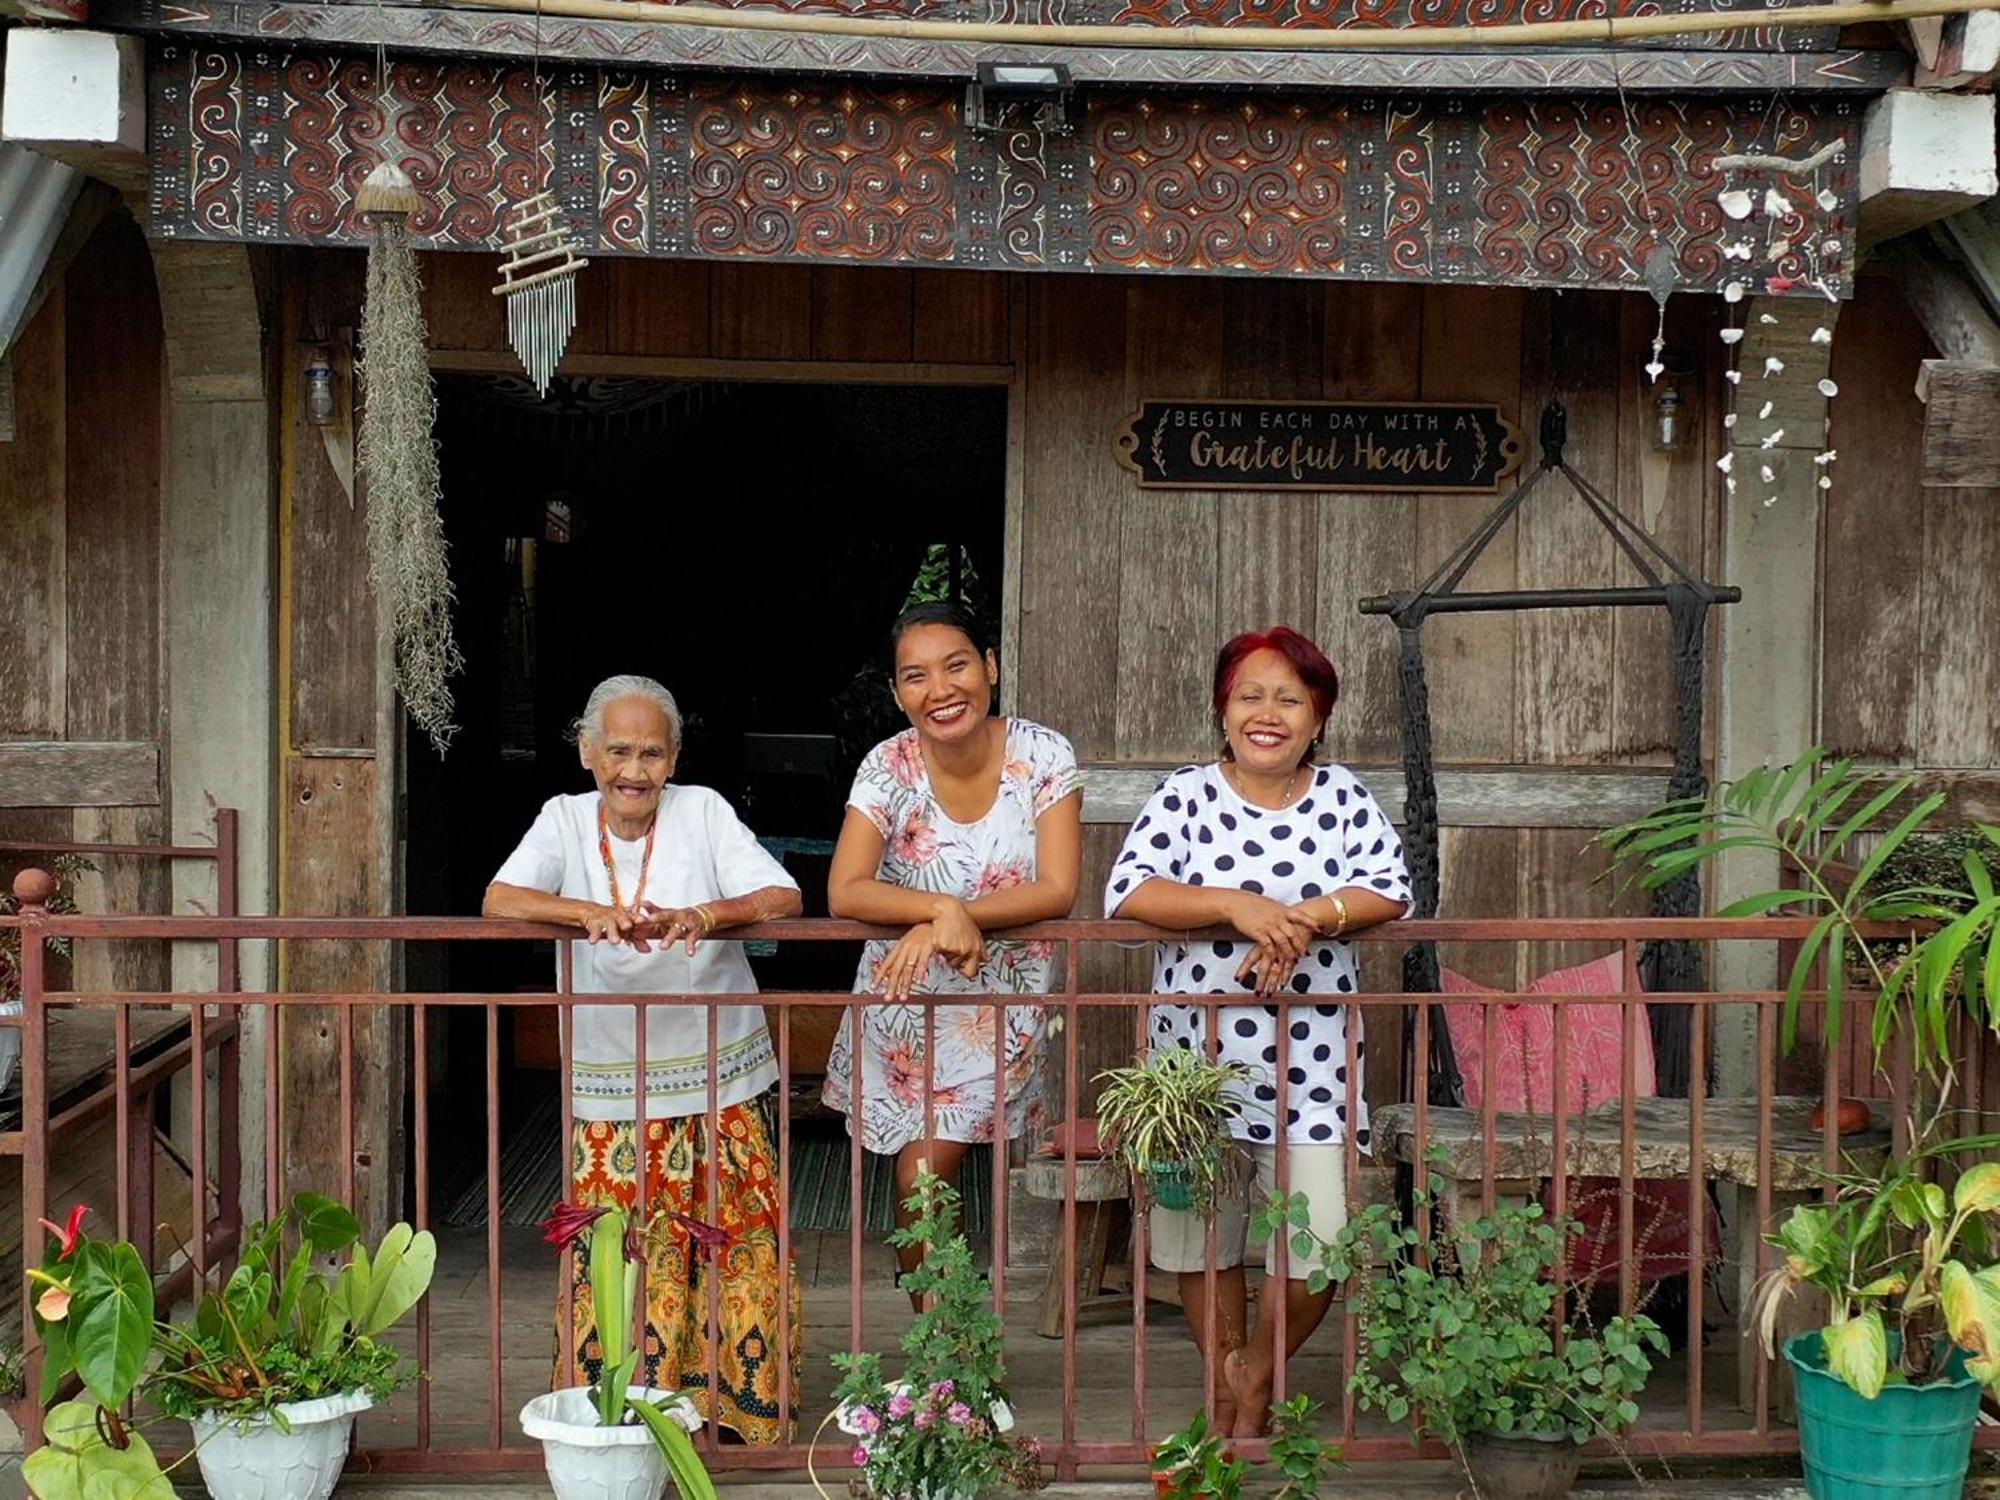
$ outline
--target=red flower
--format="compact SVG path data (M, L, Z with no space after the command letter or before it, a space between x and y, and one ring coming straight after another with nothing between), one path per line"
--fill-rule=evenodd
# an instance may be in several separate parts
M608 1211L601 1207L588 1207L559 1201L552 1205L548 1216L540 1222L546 1242L560 1248L566 1247L585 1234L593 1223Z
M695 1243L704 1251L718 1250L729 1243L731 1236L727 1231L686 1214L676 1211L668 1211L670 1220L688 1231Z
M59 1240L63 1257L67 1257L73 1254L79 1241L81 1224L88 1210L84 1204L76 1204L71 1209L66 1226L59 1226L47 1219L39 1220L40 1224Z

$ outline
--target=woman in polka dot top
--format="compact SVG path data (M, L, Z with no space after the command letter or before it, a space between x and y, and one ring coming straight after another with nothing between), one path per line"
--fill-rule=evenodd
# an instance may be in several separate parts
M1354 1077L1348 1067L1348 1007L1328 998L1355 991L1359 964L1347 934L1402 916L1411 898L1399 838L1380 806L1349 770L1313 759L1339 688L1334 667L1310 640L1283 626L1234 638L1218 653L1212 694L1224 741L1219 762L1182 768L1164 779L1132 828L1106 885L1105 913L1172 929L1234 928L1234 940L1158 944L1152 989L1159 994L1270 997L1284 1002L1224 1006L1219 1011L1219 1055L1246 1064L1250 1077L1231 1128L1255 1166L1251 1181L1216 1204L1217 1344L1228 1392L1219 1398L1224 1431L1258 1437L1266 1426L1276 1351L1273 1297L1261 1297L1258 1325L1247 1333L1243 1262L1250 1206L1275 1190L1278 1027L1287 1028L1285 1107L1289 1191L1308 1196L1313 1230L1330 1239L1346 1220L1343 1140L1352 1125L1359 1149L1368 1147L1356 1035ZM1148 1231L1154 1265L1180 1274L1182 1298L1197 1345L1210 1354L1205 1275L1206 1230L1196 1214L1153 1208ZM1296 1350L1325 1316L1332 1292L1308 1293L1305 1267L1293 1256L1286 1286L1286 1355ZM1152 1046L1207 1049L1206 1010L1190 1005L1161 1005L1151 1012ZM1274 1247L1266 1247L1267 1270L1275 1271Z

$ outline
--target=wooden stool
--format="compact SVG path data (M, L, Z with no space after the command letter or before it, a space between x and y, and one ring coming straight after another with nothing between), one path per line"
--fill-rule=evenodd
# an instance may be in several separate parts
M1038 1333L1045 1338L1062 1338L1064 1281L1067 1267L1074 1266L1077 1327L1093 1322L1122 1320L1129 1312L1129 1276L1122 1291L1107 1284L1107 1271L1112 1252L1119 1244L1129 1245L1131 1217L1130 1186L1127 1169L1121 1161L1093 1158L1076 1160L1077 1243L1069 1243L1062 1234L1062 1218L1058 1219L1057 1245L1048 1269ZM1068 1170L1064 1158L1030 1158L1025 1170L1025 1190L1032 1197L1061 1204L1065 1198Z

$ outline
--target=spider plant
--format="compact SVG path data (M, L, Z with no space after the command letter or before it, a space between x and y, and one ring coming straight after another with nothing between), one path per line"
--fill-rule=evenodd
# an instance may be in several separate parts
M1217 1190L1230 1174L1237 1154L1227 1125L1240 1109L1240 1093L1250 1074L1242 1063L1212 1061L1190 1048L1170 1047L1133 1066L1107 1070L1097 1076L1103 1086L1097 1105L1100 1134L1164 1207L1212 1213Z

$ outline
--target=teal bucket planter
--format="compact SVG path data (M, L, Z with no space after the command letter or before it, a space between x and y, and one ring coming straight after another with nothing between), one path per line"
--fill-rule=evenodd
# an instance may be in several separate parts
M1980 1405L1981 1387L1965 1370L1966 1352L1954 1350L1947 1364L1949 1379L1922 1386L1886 1386L1874 1400L1866 1399L1828 1371L1818 1329L1789 1339L1783 1351L1794 1371L1805 1483L1812 1500L1960 1500L1969 1463L1972 1435Z
M1195 1179L1193 1173L1183 1164L1153 1164L1148 1171L1148 1186L1153 1201L1157 1206L1172 1211L1186 1212L1193 1210L1195 1198Z

